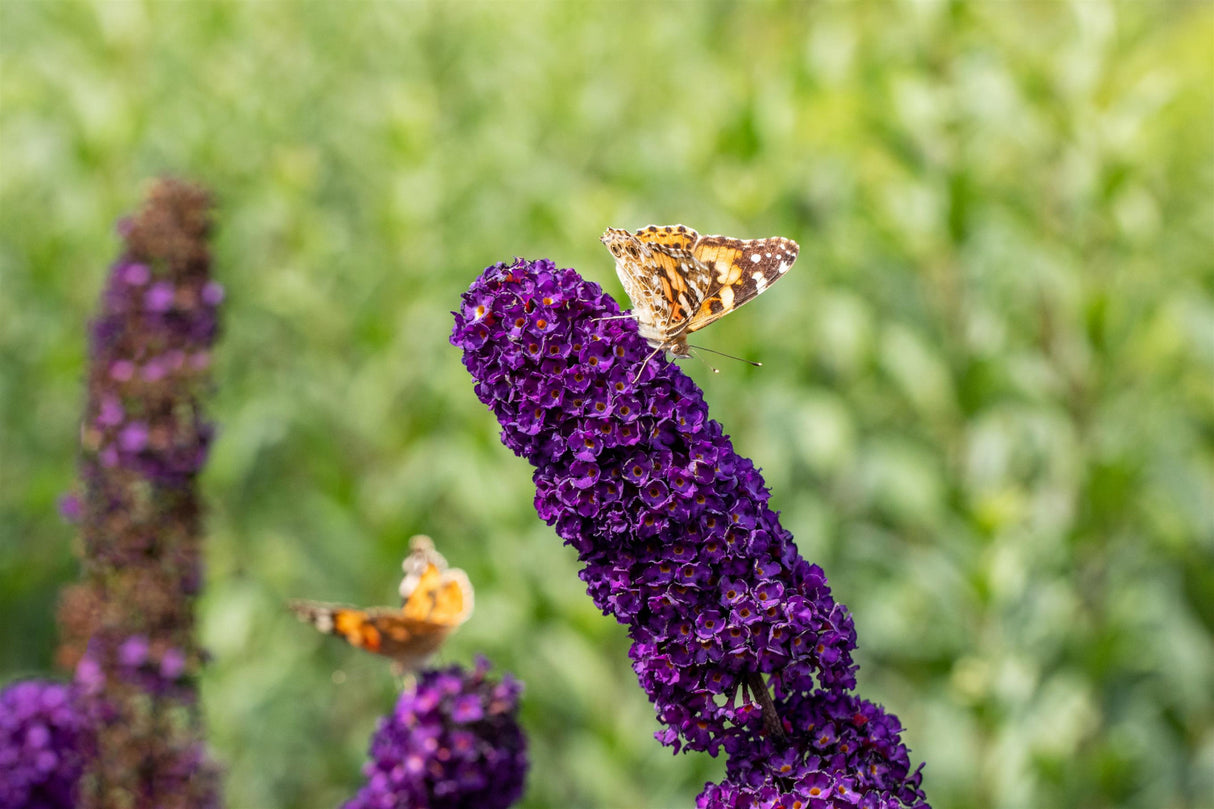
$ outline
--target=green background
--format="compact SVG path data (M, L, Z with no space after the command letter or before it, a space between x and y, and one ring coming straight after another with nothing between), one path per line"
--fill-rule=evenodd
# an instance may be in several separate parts
M677 223L738 237L788 236L801 243L800 261L776 291L701 334L698 343L763 361L765 367L684 361L739 450L762 466L785 525L856 616L862 693L898 715L935 807L1211 807L1214 787L1214 6L1206 2L635 3L54 3L0 2L0 680L51 671L56 589L76 576L72 529L55 516L55 498L72 485L88 316L118 245L112 223L138 205L148 178L167 172L209 184L219 200L215 266L228 290L212 405L221 434L202 481L209 504L209 587L199 609L202 640L216 658L203 679L206 718L233 808L333 806L354 791L374 720L392 706L395 685L385 664L304 628L282 608L289 597L391 604L409 535L425 531L477 587L477 612L440 656L467 664L480 652L528 684L523 711L533 761L525 807L686 807L722 760L670 754L650 738L657 722L627 663L625 633L586 598L573 555L533 513L529 465L506 451L447 338L458 296L485 265L514 256L548 257L623 295L598 236L606 227Z

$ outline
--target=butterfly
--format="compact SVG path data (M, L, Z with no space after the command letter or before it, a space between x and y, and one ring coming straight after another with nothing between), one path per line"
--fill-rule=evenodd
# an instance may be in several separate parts
M686 226L650 226L634 232L609 227L600 239L616 259L616 271L631 301L639 333L654 349L654 354L665 349L676 357L691 357L686 336L703 328L758 296L784 275L796 260L800 246L782 237L744 240L716 235L702 236Z
M399 609L385 607L364 609L309 601L292 601L289 606L295 614L322 632L340 636L353 646L391 658L400 671L414 671L420 668L450 634L469 618L474 604L472 587L464 571L449 567L428 536L419 535L410 539L410 552L402 564L405 575L399 588L403 606Z

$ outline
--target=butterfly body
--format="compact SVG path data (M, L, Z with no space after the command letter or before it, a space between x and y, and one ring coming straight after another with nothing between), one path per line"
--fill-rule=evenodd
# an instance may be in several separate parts
M600 239L616 259L616 271L631 301L639 333L656 350L666 350L678 358L691 356L686 337L757 297L786 273L795 260L800 249L794 241L778 237L745 241L716 235L702 236L684 225L664 226L651 225L635 232L609 227Z
M296 601L289 604L292 611L321 632L338 636L354 646L392 659L401 670L410 671L420 668L451 633L467 620L473 609L473 590L463 570L448 568L446 561L434 548L428 537L417 536L411 542L411 551L403 564L405 575L400 588L403 606L399 609L385 607L362 609L349 606L310 601Z

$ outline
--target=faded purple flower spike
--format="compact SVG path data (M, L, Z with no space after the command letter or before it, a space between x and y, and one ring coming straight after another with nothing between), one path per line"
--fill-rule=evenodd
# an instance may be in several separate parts
M525 739L516 719L522 684L507 675L498 683L486 677L490 665L482 658L471 673L458 666L422 672L416 684L403 692L393 713L382 719L371 743L369 763L364 767L367 783L344 809L381 809L387 807L427 807L431 809L506 809L522 794L527 767Z
M12 683L0 691L0 807L42 807L46 809L71 809L77 805L77 789L85 763L92 755L92 732L70 685L30 680Z
M755 465L737 454L718 423L710 419L699 387L664 358L642 365L651 352L630 319L612 319L620 309L598 286L545 260L490 266L463 297L451 341L464 351L463 362L476 381L476 394L498 416L503 443L535 465L536 510L579 555L584 567L580 574L597 606L630 627L632 665L666 729L656 734L663 744L716 754L723 746L731 758L730 772L746 778L737 788L748 788L777 753L785 755L798 774L836 770L813 763L808 708L830 695L845 695L855 686L855 635L850 614L833 600L822 569L805 561L769 506L769 494ZM897 741L889 783L908 783L904 749ZM852 779L866 789L855 800L877 800L886 788ZM776 773L772 788L800 787Z
M194 681L202 656L193 637L194 603L201 585L201 505L194 481L207 455L213 429L201 414L200 399L209 386L208 359L218 330L216 304L222 297L210 275L208 195L199 188L168 179L154 184L142 211L118 227L126 248L112 268L91 333L87 399L82 429L80 514L83 543L84 581L65 590L59 612L65 638L59 661L77 666L77 681L90 716L97 724L97 755L90 763L79 800L82 807L210 807L218 804L218 778L204 755Z

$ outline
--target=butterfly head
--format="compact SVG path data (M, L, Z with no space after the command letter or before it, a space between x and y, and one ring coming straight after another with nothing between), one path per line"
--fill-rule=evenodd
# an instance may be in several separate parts
M645 248L641 242L630 232L624 229L608 228L601 237L601 241L618 261L637 261L641 259Z

